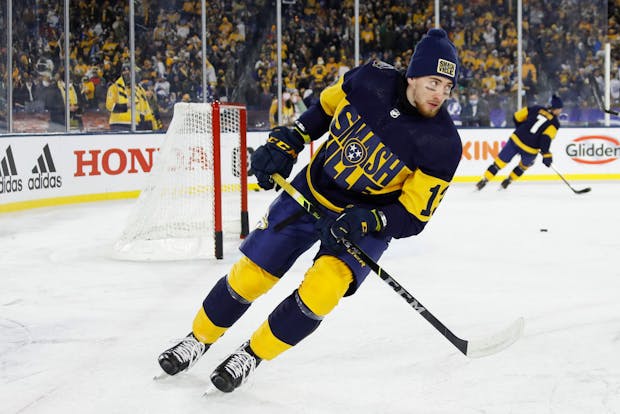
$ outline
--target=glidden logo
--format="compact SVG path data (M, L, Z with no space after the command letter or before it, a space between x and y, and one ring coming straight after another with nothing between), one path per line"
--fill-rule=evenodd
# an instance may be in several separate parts
M571 157L575 161L579 163L590 164L603 164L615 161L620 157L620 142L615 138L604 136L584 136L576 139L571 143L566 146L566 154Z

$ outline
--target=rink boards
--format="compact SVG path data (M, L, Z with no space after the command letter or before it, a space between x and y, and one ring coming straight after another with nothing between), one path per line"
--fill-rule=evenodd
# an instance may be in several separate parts
M16 135L0 137L0 213L54 205L137 197L157 157L158 150L166 134L137 133L125 134ZM620 180L620 128L561 128L551 147L556 168L569 180ZM459 129L463 144L463 155L454 181L465 183L477 181L510 136L512 129L495 128L491 129ZM221 151L223 184L234 183L234 160L238 151L233 140L223 139ZM521 179L532 181L560 180L555 172L545 167L539 159ZM250 132L248 136L248 155L266 140L267 132ZM320 139L299 155L294 171L298 171L309 161L311 154L322 143ZM518 160L516 159L497 176L501 180ZM257 189L256 180L250 175L248 181L250 188Z

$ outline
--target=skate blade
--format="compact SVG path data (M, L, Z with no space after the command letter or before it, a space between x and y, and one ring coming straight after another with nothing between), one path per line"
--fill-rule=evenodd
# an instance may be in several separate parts
M208 397L220 394L222 394L222 392L216 388L212 383L211 385L209 385L205 391L202 396L204 398L208 398Z
M153 379L155 381L160 381L170 377L171 376L164 372L161 372L160 374L153 376L152 380Z

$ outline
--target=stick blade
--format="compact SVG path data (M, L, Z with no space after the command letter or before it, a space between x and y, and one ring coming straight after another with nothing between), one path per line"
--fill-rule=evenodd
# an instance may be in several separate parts
M468 343L466 355L471 358L476 358L488 356L494 354L503 350L510 346L522 336L525 323L523 317L519 318L506 328L492 336L482 339L468 341Z
M588 187L580 190L575 191L576 194L582 194L587 193L591 191L591 189L592 188Z

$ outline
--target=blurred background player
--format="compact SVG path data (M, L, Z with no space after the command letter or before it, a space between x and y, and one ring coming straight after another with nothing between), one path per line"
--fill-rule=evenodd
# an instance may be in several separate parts
M352 295L369 274L369 267L344 250L341 240L345 238L357 244L374 260L379 260L392 238L404 238L420 233L439 205L452 180L462 154L461 139L443 103L450 95L458 76L457 50L442 29L431 29L418 44L405 74L388 64L377 60L352 70L321 92L319 101L311 106L300 116L293 129L282 126L272 129L266 142L252 154L252 168L260 186L265 189L273 189L272 174L289 175L299 153L306 143L319 138L329 131L329 138L313 156L310 162L292 181L292 185L321 210L322 219L318 221L287 194L279 194L260 224L241 244L240 249L244 256L215 285L206 297L193 322L192 332L181 342L160 355L159 364L171 376L188 368L245 313L253 301L273 287L303 253L320 240L320 248L300 285L272 311L268 318L239 349L223 361L211 374L211 381L221 391L230 392L241 385L262 360L271 360L297 344L313 332L344 296Z
M560 127L559 116L562 111L563 104L560 97L553 95L547 108L540 106L525 107L515 112L513 118L516 128L511 135L508 141L485 172L483 178L475 185L480 191L488 182L518 154L522 157L519 163L501 183L502 188L506 189L512 181L518 179L533 164L538 153L542 153L542 163L549 168L553 160L550 145Z

